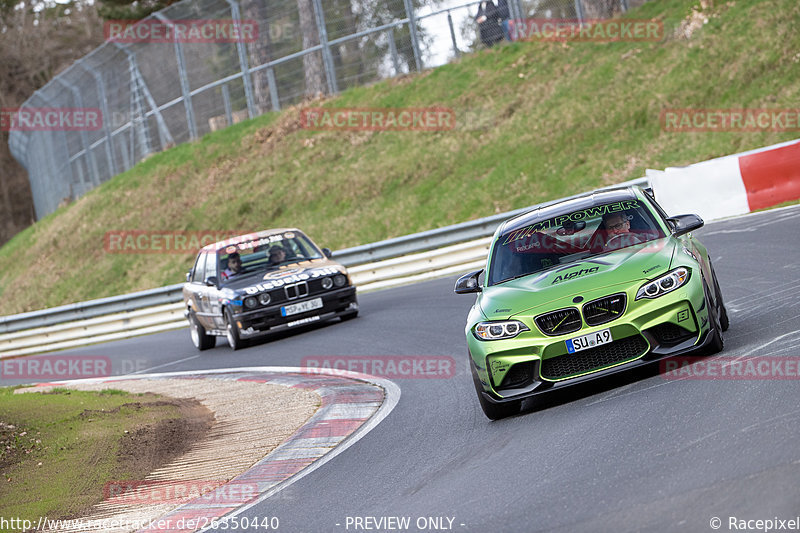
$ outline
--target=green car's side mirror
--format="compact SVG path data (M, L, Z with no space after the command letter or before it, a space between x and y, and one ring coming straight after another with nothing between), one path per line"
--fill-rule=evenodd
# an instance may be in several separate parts
M456 282L454 290L457 294L477 293L482 291L479 283L478 278L484 269L481 269L461 276Z

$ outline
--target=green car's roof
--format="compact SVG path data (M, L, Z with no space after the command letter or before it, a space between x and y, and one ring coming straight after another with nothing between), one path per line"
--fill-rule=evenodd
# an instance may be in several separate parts
M543 220L550 219L560 215L601 205L627 200L634 200L638 198L632 187L620 188L596 191L557 201L541 204L534 209L504 222L498 229L498 234L502 234L529 226Z

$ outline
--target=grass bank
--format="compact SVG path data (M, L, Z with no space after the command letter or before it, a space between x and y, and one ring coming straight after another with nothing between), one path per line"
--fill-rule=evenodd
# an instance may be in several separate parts
M197 425L194 420L187 422L184 416L189 408L194 417L200 408L152 394L133 394L111 389L98 392L83 392L56 388L52 392L15 394L15 388L0 388L0 516L36 522L42 517L56 519L76 516L102 500L104 485L111 481L140 479L187 449L186 431L167 431L177 426Z

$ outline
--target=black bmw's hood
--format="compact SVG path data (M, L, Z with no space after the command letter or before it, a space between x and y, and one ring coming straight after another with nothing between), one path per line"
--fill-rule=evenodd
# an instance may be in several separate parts
M281 266L280 268L242 276L237 276L221 285L221 289L228 289L233 291L238 295L251 295L287 284L306 280L339 272L346 272L345 268L335 261L329 259L321 258Z

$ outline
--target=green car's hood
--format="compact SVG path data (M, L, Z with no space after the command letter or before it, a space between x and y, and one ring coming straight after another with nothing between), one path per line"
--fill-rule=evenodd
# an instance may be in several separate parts
M483 313L490 320L502 320L540 306L546 306L554 301L610 286L640 280L652 279L669 270L675 250L679 243L676 238L666 237L651 242L626 248L565 265L557 265L547 270L485 288L479 296L478 302Z

